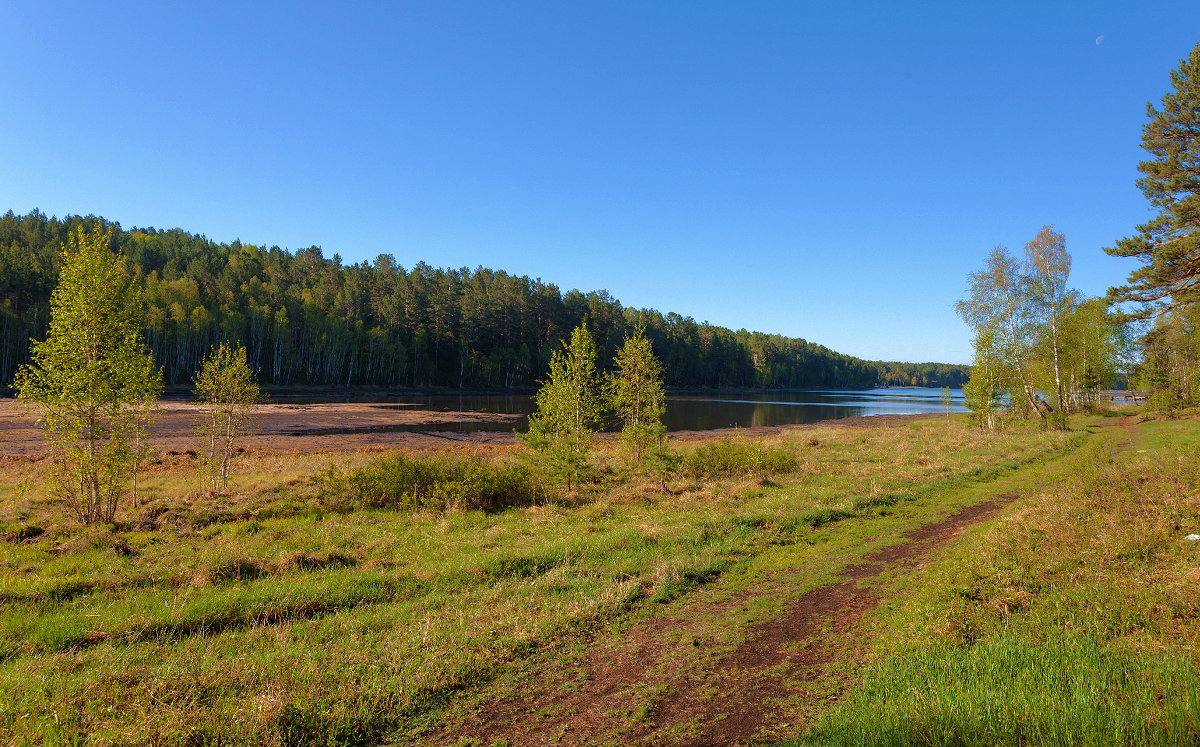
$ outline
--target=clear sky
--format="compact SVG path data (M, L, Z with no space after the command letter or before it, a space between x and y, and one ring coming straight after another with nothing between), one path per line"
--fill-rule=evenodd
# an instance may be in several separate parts
M98 214L130 226L178 227L220 240L298 248L316 245L353 263L391 252L401 264L496 268L587 291L605 289L627 306L653 307L721 325L797 336L867 359L970 362L969 332L952 312L966 279L997 243L1019 252L1043 224L1055 223L1074 258L1072 285L1093 296L1122 281L1134 265L1101 252L1150 215L1135 182L1146 101L1159 102L1178 63L1200 39L1200 2L647 2L146 3L0 0L0 211Z

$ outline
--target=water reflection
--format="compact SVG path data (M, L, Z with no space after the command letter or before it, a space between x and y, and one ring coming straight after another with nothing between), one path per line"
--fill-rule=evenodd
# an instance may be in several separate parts
M669 430L698 430L727 427L774 426L811 423L848 417L899 414L920 414L945 412L942 390L929 388L881 388L869 390L812 390L717 396L681 396L668 398L667 409L664 420ZM966 412L961 390L950 391L950 412Z
M812 390L714 395L680 395L667 398L664 422L669 431L803 424L846 417L903 414L941 413L945 411L942 389L930 388L881 388L868 390ZM454 412L478 412L528 415L532 408L532 398L527 395L495 394L456 394L452 395L412 395L376 397L275 398L279 401L297 402L334 401L380 402L396 408ZM378 427L398 431L447 431L464 432L527 429L527 420L522 418L514 422L501 424L460 422ZM952 412L966 412L961 389L950 390Z

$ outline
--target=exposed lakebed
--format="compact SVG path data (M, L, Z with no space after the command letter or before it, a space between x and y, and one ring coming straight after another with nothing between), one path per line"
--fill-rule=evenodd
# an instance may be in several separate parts
M514 441L513 431L525 431L532 402L531 396L495 394L300 397L275 394L272 403L253 407L253 434L242 442L246 448L297 453L310 453L399 448L417 450L441 448L503 446ZM824 390L677 395L668 398L664 420L670 432L689 438L721 428L765 429L835 420L851 423L866 416L905 416L942 413L945 409L941 389L893 388L868 390ZM200 411L193 402L165 399L149 430L151 446L163 454L193 453L199 447L193 428ZM37 425L37 411L27 411L13 400L0 400L0 457L42 458L47 448ZM951 411L964 411L961 391L951 390Z
M892 388L870 389L825 389L717 394L678 395L667 397L664 422L669 432L733 428L772 427L812 423L843 418L882 415L912 415L944 412L946 405L941 388ZM352 432L499 432L525 429L528 415L533 409L533 398L528 395L494 394L463 394L459 395L418 395L319 397L277 397L276 402L302 404L356 403L373 404L376 408L426 412L430 415L426 422L378 424L348 430L334 426L326 428L306 428L304 432L311 435L333 435ZM950 412L966 412L961 389L951 389L950 394ZM468 413L509 416L501 420L461 418ZM437 413L456 413L455 419L439 418Z

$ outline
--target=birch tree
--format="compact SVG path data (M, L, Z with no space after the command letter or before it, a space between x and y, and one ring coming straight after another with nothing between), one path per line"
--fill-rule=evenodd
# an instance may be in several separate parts
M1071 259L1065 248L1065 236L1049 224L1040 230L1034 239L1026 244L1026 273L1025 278L1033 318L1041 329L1047 341L1045 362L1052 377L1057 406L1057 413L1060 418L1068 409L1061 364L1062 348L1060 329L1063 319L1078 302L1077 294L1068 291L1066 283L1070 272Z
M32 344L32 361L17 371L15 386L20 400L39 406L39 421L50 448L52 487L84 524L112 522L131 474L136 474L141 452L139 436L161 390L161 376L145 346L141 326L141 298L122 257L109 249L110 233L96 226L92 231L76 230L62 250L60 279L51 297L51 318L47 339Z
M249 432L252 406L264 400L254 371L248 366L245 347L232 348L222 341L203 362L195 382L195 389L202 414L198 419L197 430L202 440L202 462L206 476L212 490L220 492L227 490L229 472L237 442Z
M987 329L990 333L991 349L1006 362L1012 371L1012 384L1015 388L1014 394L1022 400L1026 407L1044 419L1046 415L1038 400L1031 357L1034 349L1037 331L1027 278L1020 263L1002 244L991 251L982 271L969 274L967 296L955 304L956 312L976 333L976 340L980 339L980 333Z
M1005 408L1005 398L1011 388L1010 373L1003 352L997 348L995 330L986 327L977 333L973 341L974 357L970 379L963 388L965 403L980 429L995 430L998 426L999 413Z

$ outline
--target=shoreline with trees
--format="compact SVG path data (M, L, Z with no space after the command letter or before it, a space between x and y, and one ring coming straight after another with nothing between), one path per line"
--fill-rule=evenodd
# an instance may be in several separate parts
M57 251L73 229L112 228L110 248L127 259L145 302L146 342L162 371L166 390L189 385L209 349L222 341L246 347L248 364L259 371L263 388L315 386L353 389L360 387L446 388L497 391L535 388L547 373L553 350L586 318L604 366L613 359L626 334L641 324L663 366L667 389L766 389L890 385L961 386L967 379L967 365L860 360L802 339L716 326L674 313L628 308L605 292L562 291L551 283L498 270L434 268L419 262L407 270L390 254L351 266L313 246L293 252L233 242L225 245L178 229L130 228L94 216L54 219L37 211L0 217L0 383L9 383L15 368L27 359L29 340L43 338L49 319L48 297L58 278Z

